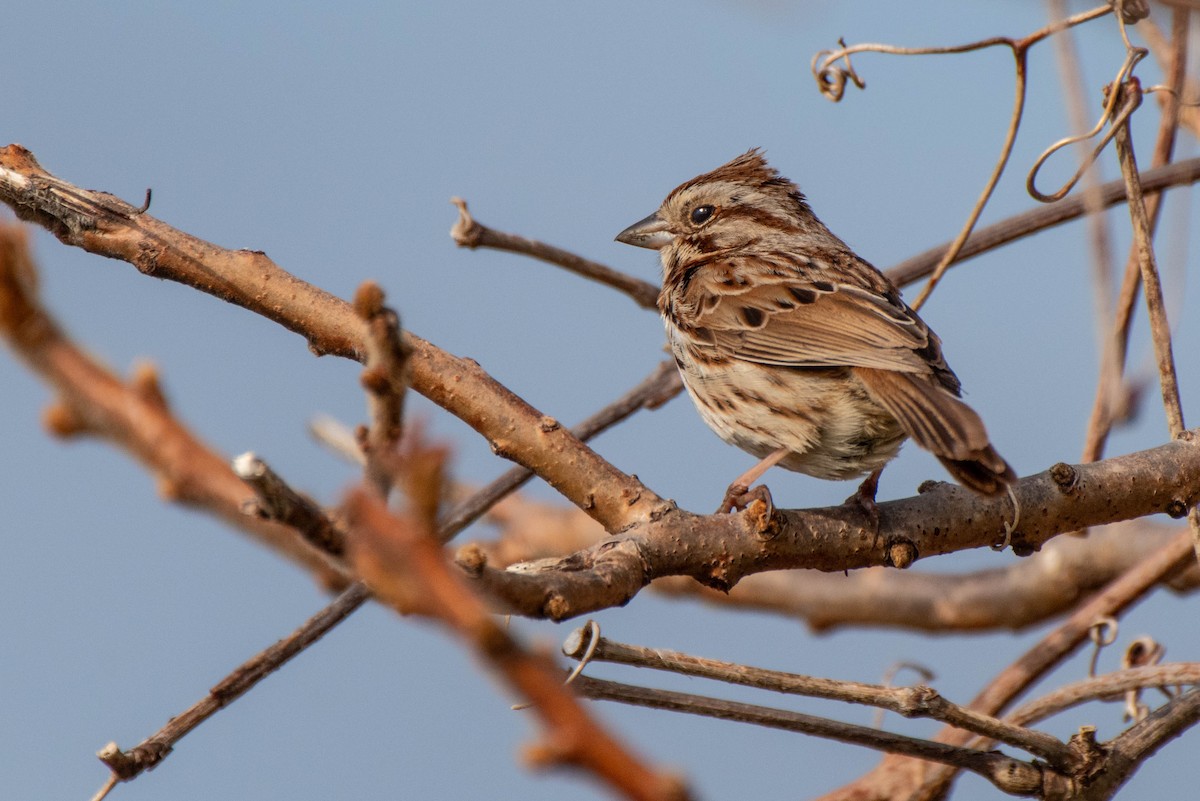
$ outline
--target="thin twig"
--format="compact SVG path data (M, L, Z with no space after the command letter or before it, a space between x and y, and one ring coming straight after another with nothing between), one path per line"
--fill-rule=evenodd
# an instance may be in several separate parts
M868 705L912 718L929 718L1015 746L1044 759L1058 770L1070 770L1074 760L1069 748L1051 735L1014 725L949 702L929 686L894 687L814 677L703 658L664 649L655 649L615 642L603 637L593 638L586 627L574 631L563 644L563 654L579 660L586 654L591 662L607 662L665 671L782 693Z
M1106 362L1114 357L1109 348L1109 320L1113 301L1113 263L1111 235L1097 189L1100 184L1099 170L1084 170L1082 178L1084 191L1081 195L1087 209L1085 221L1088 232L1088 242L1091 253L1094 318L1097 351L1101 364L1101 379L1117 373ZM1082 133L1088 125L1084 96L1085 87L1073 30L1068 30L1054 38L1055 48L1070 126L1076 134ZM1111 407L1116 405L1114 401L1121 389L1120 378L1107 380L1098 387L1098 392L1103 392ZM1062 19L1068 15L1067 0L1047 0L1052 19ZM1080 168L1091 159L1086 142L1080 141L1077 146Z
M949 765L977 773L1005 792L1017 795L1033 795L1041 791L1047 779L1048 768L993 752L978 751L881 731L868 727L834 721L812 715L685 693L639 687L580 675L571 684L584 697L745 723L800 733Z
M1000 247L1011 242L1080 217L1087 213L1090 200L1082 193L1051 204L1039 206L974 232L965 244L955 263L960 264L968 259ZM1141 175L1143 190L1148 193L1200 181L1200 158L1193 158L1148 171ZM887 270L886 275L897 285L904 286L930 274L950 247L950 243L944 243L909 258ZM1115 180L1101 185L1098 189L1101 207L1108 208L1126 201L1127 196L1124 180Z
M524 255L544 261L622 292L643 308L655 309L659 290L656 285L554 246L517 235L494 230L479 223L470 214L465 200L455 197L450 200L459 210L459 218L451 229L451 236L459 246L472 249L483 247Z
M1190 537L1182 531L1179 536L1117 579L1080 606L1059 626L1047 634L1030 649L998 674L969 705L971 709L994 716L1027 688L1057 665L1087 639L1088 632L1096 620L1108 616L1114 616L1143 597L1167 577L1194 558ZM951 770L935 769L922 781L924 791L934 793L948 785L954 776ZM948 729L939 734L939 740L959 744L969 739L961 731ZM987 743L975 743L976 747L985 748Z
M1057 20L1024 38L994 37L966 44L948 47L904 48L875 44L861 44L850 47L842 46L839 50L818 52L813 58L812 70L822 94L835 102L841 99L848 79L861 88L866 85L850 65L850 55L862 52L873 52L897 55L936 55L965 53L996 46L1007 46L1012 53L1015 65L1015 80L1013 109L1001 152L985 186L956 237L942 255L933 270L926 285L911 305L916 310L924 304L951 264L957 259L995 188L1008 162L1022 118L1026 93L1027 55L1030 48L1046 38L1074 26L1110 13L1111 7L1101 6L1065 19ZM836 66L839 60L845 60L846 68Z
M1108 391L1119 385L1126 364L1132 319L1141 282L1141 271L1138 245L1136 241L1130 248L1111 332L1106 339L1106 351L1096 393L1085 436L1082 460L1091 462L1102 457L1107 438L1117 417L1118 409L1114 408L1115 395ZM1171 161L1175 145L1180 108L1176 93L1166 98L1159 124L1152 160L1152 167L1160 168ZM1167 70L1168 84L1175 89L1181 89L1185 79L1187 56L1188 15L1185 9L1175 9L1173 16L1172 32L1173 56ZM1140 185L1146 198L1146 214L1149 220L1151 238L1156 229L1162 205L1162 195L1143 180ZM1144 178L1151 170L1139 177Z
M250 451L235 458L232 462L233 471L253 488L258 500L246 508L244 512L269 520L274 520L293 527L310 543L334 556L341 557L344 552L345 534L311 498L297 491L284 481L268 464Z
M357 289L354 299L355 312L366 325L366 356L361 382L367 394L370 424L358 432L359 445L366 459L365 475L368 483L385 500L393 484L397 446L403 430L403 411L405 394L410 378L408 366L413 350L403 339L398 313L384 305L385 296L381 287L373 281L366 281Z
M1141 765L1160 748L1194 725L1200 718L1200 688L1193 688L1149 714L1146 718L1105 744L1104 771L1098 774L1088 788L1087 799L1109 799L1133 776Z
M1131 689L1193 685L1200 684L1200 662L1170 663L1120 670L1065 685L1019 707L1004 718L1020 726L1026 726L1060 713L1065 710L1093 700L1113 700Z
M29 368L54 389L57 399L45 415L46 426L58 437L90 436L104 439L142 463L158 480L160 492L168 500L207 511L306 569L331 588L342 589L352 580L342 564L325 551L314 547L289 526L245 514L245 509L256 502L255 492L233 472L227 460L204 443L172 413L154 368L142 365L131 380L124 380L92 357L59 326L38 298L36 271L27 249L27 229L15 224L0 224L0 333Z
M1123 174L1129 188L1130 210L1154 347L1158 366L1163 403L1170 433L1177 438L1184 435L1185 425L1172 349L1171 334L1153 247L1151 227L1138 178L1136 160L1129 126L1127 122L1117 133L1116 143ZM1200 508L1190 508L1188 518L1196 558L1200 561ZM1134 79L1123 89L1140 100L1140 88Z
M109 743L97 756L108 766L118 781L127 781L159 764L172 750L179 740L221 709L233 702L319 639L362 605L371 595L362 583L354 583L341 593L335 601L323 609L290 635L245 662L210 690L206 696L169 721L165 726L128 751L123 751L114 743Z

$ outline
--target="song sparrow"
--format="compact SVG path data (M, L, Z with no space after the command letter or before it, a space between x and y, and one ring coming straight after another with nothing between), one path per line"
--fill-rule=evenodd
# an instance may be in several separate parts
M771 168L756 148L674 189L656 212L622 231L617 241L661 251L663 285L658 301L672 351L686 386L703 420L722 438L763 460L731 485L721 509L743 508L753 497L771 498L763 486L751 492L748 487L773 464L823 479L845 479L869 474L855 497L873 514L878 475L908 436L935 455L959 482L981 494L996 495L1016 480L1016 474L992 446L980 417L960 399L960 382L943 359L940 340L902 299L892 283L819 222L796 185Z

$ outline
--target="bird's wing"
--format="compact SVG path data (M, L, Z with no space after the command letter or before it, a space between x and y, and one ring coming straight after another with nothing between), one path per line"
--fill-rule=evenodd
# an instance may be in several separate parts
M682 290L680 300L694 310L688 317L698 338L727 356L768 365L787 367L861 367L929 376L957 395L958 382L942 358L940 341L877 272L860 261L856 275L810 263L808 267L781 266L761 257L733 256L695 275ZM859 279L854 283L833 279L838 273ZM876 286L862 285L873 278Z

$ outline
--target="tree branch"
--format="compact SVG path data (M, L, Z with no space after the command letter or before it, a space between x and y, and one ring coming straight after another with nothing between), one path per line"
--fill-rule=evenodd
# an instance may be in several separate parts
M205 509L316 575L324 584L343 589L351 579L338 560L306 541L294 528L245 513L259 502L254 490L233 472L228 461L204 444L171 413L154 369L148 366L140 367L131 382L121 380L69 339L38 301L36 272L27 249L24 228L12 223L0 225L0 331L18 357L34 372L42 377L57 393L57 403L46 411L45 422L52 433L62 437L93 435L110 441L144 464L158 479L160 494L176 502Z
M571 684L585 697L740 722L806 734L949 765L978 774L1006 793L1026 796L1041 795L1047 783L1056 783L1052 772L1038 764L1015 759L996 752L977 751L882 731L868 727L834 721L806 714L678 692L644 688L579 675Z
M871 706L910 718L930 718L964 730L1009 744L1044 759L1058 770L1071 770L1075 761L1072 750L1053 736L976 712L946 700L935 689L925 686L893 687L809 676L708 659L665 649L636 646L617 642L598 636L588 626L576 630L565 640L562 651L569 657L587 662L606 662L659 670L776 692Z
M80 189L45 172L30 152L16 144L0 148L0 197L22 218L46 227L63 242L97 254L129 262L146 274L182 283L266 317L305 337L314 353L339 355L364 361L367 346L364 326L349 304L285 272L261 252L223 249L173 228L106 193ZM550 417L542 414L495 380L474 362L447 353L407 331L404 338L412 349L410 364L413 388L467 423L488 440L494 452L529 468L612 532L662 513L670 506L644 485L606 462Z
M561 560L500 570L488 566L482 549L470 546L459 551L459 563L498 599L504 611L559 620L625 603L650 581L661 576L688 575L711 587L727 589L752 572L798 568L837 571L877 565L909 566L917 558L990 545L1003 535L1003 523L1011 512L1009 498L987 499L953 485L935 484L920 496L879 504L878 531L851 506L779 512L765 527L753 505L743 514L698 516L678 509ZM1057 465L1052 470L1023 479L1014 489L1023 512L1020 530L1012 535L1013 548L1027 555L1059 533L1165 511L1179 518L1200 498L1200 447L1193 431L1185 438L1156 448L1086 465Z
M377 597L403 614L417 614L437 620L450 629L488 665L513 691L526 700L547 729L544 742L526 754L537 765L568 765L582 768L627 798L648 801L681 801L689 796L679 779L651 769L600 726L562 683L562 672L545 656L526 651L473 594L460 574L450 566L434 533L434 520L392 516L377 498L358 490L349 496L344 509L351 532L351 560ZM413 493L410 479L410 495L438 496L437 486Z
M479 223L470 214L465 200L455 197L450 200L459 209L459 218L452 227L450 235L460 247L474 249L482 247L524 255L561 267L566 270L614 289L626 295L643 308L656 309L659 289L655 284L639 279L557 247L517 235L494 230Z

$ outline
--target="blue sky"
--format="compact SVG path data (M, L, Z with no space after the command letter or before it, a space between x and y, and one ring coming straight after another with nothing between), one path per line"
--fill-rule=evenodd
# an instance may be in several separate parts
M481 222L566 247L652 281L658 277L654 255L612 242L616 232L653 210L673 186L756 145L806 192L819 217L880 268L954 236L991 169L1011 106L1011 59L1001 50L942 58L857 57L867 87L834 106L817 93L807 66L813 53L845 39L928 46L1031 31L1047 21L1043 3L961 4L718 2L691 3L392 3L20 4L0 31L6 81L0 140L25 144L60 178L137 201L153 186L155 217L223 246L262 249L290 272L346 298L363 279L379 280L410 329L455 354L469 356L548 415L575 422L631 387L663 358L660 321L614 292L518 256L457 250L447 235L460 194ZM290 631L326 601L305 576L204 516L161 503L145 473L102 443L51 441L38 425L48 391L5 353L0 492L9 523L0 575L0 758L10 798L89 798L106 774L91 754L110 739L130 747L197 698L238 663ZM603 797L591 784L528 773L518 756L534 729L457 644L426 624L369 607L254 692L189 736L160 769L116 790L115 799L188 798ZM356 476L306 438L305 422L323 412L355 424L365 412L354 363L311 357L300 339L266 321L179 286L147 279L128 266L67 249L44 233L35 239L47 303L77 338L118 371L153 360L179 415L222 453L256 450L296 485L332 503ZM1097 364L1085 229L1074 224L956 268L923 311L1002 453L1023 474L1078 457ZM957 639L858 631L816 638L793 620L708 610L645 595L599 617L612 638L819 675L876 682L895 661L918 659L936 669L943 694L964 701L1038 633ZM875 754L774 732L605 706L596 711L656 762L682 771L706 797L804 798L834 787L876 763ZM687 508L709 510L751 458L723 445L681 399L599 438L600 453ZM1023 189L1026 166L1067 130L1051 46L1032 55L1029 108L1012 166L983 222L1032 207ZM1181 366L1200 349L1185 268L1197 258L1191 201L1181 193L1166 208L1162 260ZM409 408L453 445L456 477L481 484L507 468L464 426L420 399ZM1157 597L1131 614L1126 631L1164 638L1171 659L1197 659L1195 625L1184 631L1182 598ZM1123 56L1112 22L1099 21L1079 33L1093 100ZM839 503L854 487L773 471L769 483L782 506ZM910 446L884 475L880 498L908 496L925 477L944 478L936 461ZM1153 762L1126 793L1172 795L1194 732ZM1167 437L1153 385L1141 418L1111 440L1112 454L1157 445ZM1013 556L964 554L926 567L959 571L1006 564ZM513 627L535 643L559 643L569 627L517 621ZM1086 719L1115 734L1120 712L1108 706L1053 730L1063 734ZM1141 314L1131 364L1146 373L1153 364ZM1196 371L1181 370L1186 413L1200 415ZM1134 132L1147 163L1154 122L1149 103ZM958 789L974 799L1000 796L969 776ZM1111 214L1121 254L1129 243L1120 209ZM1085 663L1075 659L1052 682L1081 677ZM869 710L834 710L853 722L869 722ZM899 729L924 734L931 726L888 720ZM694 692L741 693L676 681ZM552 501L553 491L534 483L530 495Z

